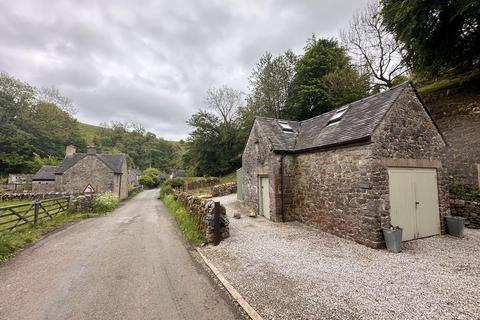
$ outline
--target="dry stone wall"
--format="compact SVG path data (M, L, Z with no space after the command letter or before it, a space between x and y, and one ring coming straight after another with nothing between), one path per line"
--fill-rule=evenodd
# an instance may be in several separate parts
M196 225L197 225L204 236L207 243L212 243L214 239L214 201L202 199L188 193L177 190L174 190L172 194L175 200L181 203L185 207L187 208L188 212L192 217ZM221 204L220 209L220 223L221 227L220 231L222 240L229 237L229 221L227 216L225 207Z
M461 199L453 198L450 201L450 205L451 215L458 216L466 218L465 225L467 227L476 229L480 229L480 202L466 201Z
M472 88L464 88L441 90L424 96L424 100L434 119L448 143L447 164L450 182L455 185L480 186L480 88L470 87Z
M235 193L237 192L237 186L235 182L231 182L233 183L228 183L216 185L211 188L212 190L212 194L214 197L223 196Z

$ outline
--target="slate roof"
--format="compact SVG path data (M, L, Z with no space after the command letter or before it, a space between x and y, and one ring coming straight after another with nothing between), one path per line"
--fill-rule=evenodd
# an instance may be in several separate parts
M42 166L32 178L32 181L36 181L55 180L55 172L57 168L56 166Z
M328 126L329 121L338 109L325 113L310 119L298 122L292 121L287 121L294 131L293 133L283 131L278 121L286 121L271 118L257 117L256 120L263 135L269 139L275 152L297 152L329 147L362 141L367 141L371 136L373 132L397 98L406 88L411 87L411 84L407 82L391 89L380 93L351 103L344 106L348 108L338 123Z
M109 154L93 154L107 165L114 173L122 173L122 167L123 161L127 161L125 155L121 154L117 154L113 155ZM88 155L84 153L76 153L70 156L66 156L61 164L57 168L55 171L55 174L63 174L67 170L73 166L82 159Z

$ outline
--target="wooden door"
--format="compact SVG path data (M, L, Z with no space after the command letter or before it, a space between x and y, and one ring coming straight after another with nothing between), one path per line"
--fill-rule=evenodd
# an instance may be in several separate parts
M269 181L268 177L259 177L259 208L260 214L264 216L265 218L270 219L270 210L269 189Z
M403 240L408 240L435 235L440 233L440 225L438 199L438 187L435 169L421 168L388 168L389 178L390 202L391 225L403 227Z

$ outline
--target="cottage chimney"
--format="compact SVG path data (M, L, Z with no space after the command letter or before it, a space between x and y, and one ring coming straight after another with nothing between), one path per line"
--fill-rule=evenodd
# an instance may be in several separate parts
M66 147L65 156L71 156L76 153L76 147L73 145L69 145L67 146Z
M96 153L96 147L94 146L87 146L87 155L95 155Z

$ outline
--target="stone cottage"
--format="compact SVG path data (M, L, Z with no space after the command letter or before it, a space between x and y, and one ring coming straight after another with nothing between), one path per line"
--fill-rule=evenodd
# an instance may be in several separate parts
M243 154L243 188L245 204L256 213L274 221L300 221L336 235L376 248L385 246L381 228L396 224L404 228L403 240L407 240L445 233L445 223L443 217L449 213L448 198L448 178L442 159L445 153L446 143L428 112L424 107L411 84L405 83L382 93L354 102L332 111L304 121L299 122L257 117L253 126Z
M59 192L84 193L88 189L92 188L97 192L103 192L110 191L117 195L122 199L128 197L128 176L126 155L122 154L103 154L97 153L95 147L87 147L87 153L76 153L76 148L73 146L68 146L66 150L66 155L62 163L55 168L54 173L54 191ZM50 168L42 167L36 175L41 177L48 172L52 172ZM46 184L39 184L38 190L43 190L40 192L47 192L48 188Z

